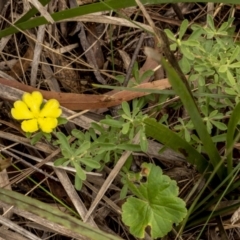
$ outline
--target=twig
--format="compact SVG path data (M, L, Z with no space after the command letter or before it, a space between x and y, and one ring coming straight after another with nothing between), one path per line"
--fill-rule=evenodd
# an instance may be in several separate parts
M138 43L134 52L130 63L128 69L126 76L124 80L123 85L125 87L127 87L129 80L131 76L132 70L136 59L138 55L140 49L142 45L145 35L145 33L141 33Z

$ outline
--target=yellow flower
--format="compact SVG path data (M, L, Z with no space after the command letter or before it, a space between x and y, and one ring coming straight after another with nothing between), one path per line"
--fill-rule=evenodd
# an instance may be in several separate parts
M50 99L44 106L41 111L39 115L41 117L47 117L56 118L60 116L62 112L60 108L59 107L59 103L58 101L54 99Z
M30 110L34 115L34 117L38 117L40 111L40 107L43 101L43 97L41 93L36 91L32 92L32 94L28 93L25 93L22 98L23 102L27 105Z
M39 126L43 132L49 133L53 131L53 129L57 127L58 122L56 118L46 117L48 118L38 118L38 122Z
M14 118L18 120L31 119L34 117L33 113L29 110L26 104L22 101L19 100L14 103L14 108L11 109L11 113L13 117Z
M58 123L57 118L61 115L62 111L60 108L59 102L55 99L51 99L43 105L43 95L39 92L35 91L31 93L33 94L28 93L24 93L22 99L15 102L14 104L14 108L11 109L11 113L13 117L17 120L24 120L21 125L23 131L32 133L38 131L40 128L43 132L48 133L52 132L54 128L56 128Z
M38 123L37 119L33 119L29 120L24 120L21 125L21 127L24 132L28 132L32 133L38 131L39 127L38 128Z

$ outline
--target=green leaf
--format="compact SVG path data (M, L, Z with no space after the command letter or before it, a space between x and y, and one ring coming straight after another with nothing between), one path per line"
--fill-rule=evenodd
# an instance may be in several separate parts
M198 47L200 45L199 41L195 40L189 40L185 41L181 41L183 42L180 44L193 47Z
M85 179L86 181L86 174L85 173L78 162L72 161L72 163L74 167L76 170L77 175L80 179L84 181Z
M107 143L101 142L97 142L96 144L99 148L99 154L103 152L104 151L109 151L113 150L117 148L117 145L113 143Z
M236 96L237 94L235 90L236 89L230 88L225 87L227 88L224 89L227 94L231 95Z
M137 144L125 143L123 143L119 145L118 144L117 148L120 149L127 151L132 151L139 152L141 151L141 147Z
M103 133L105 133L106 129L105 129L98 123L92 122L94 123L91 123L92 128L102 134Z
M39 133L36 133L33 137L30 142L32 146L33 145L35 145L38 141L39 143L39 141L42 137L43 136L42 132L37 132Z
M104 119L100 121L100 122L109 126L118 128L122 128L122 122L112 119Z
M49 133L42 132L43 136L45 137L47 141L51 141L52 137L52 135L53 134Z
M181 45L180 49L182 53L186 58L190 60L194 60L195 58L195 57L192 52L189 48L190 47L184 46L186 45Z
M235 87L236 83L236 81L232 74L228 69L227 72L227 78L230 84L230 86Z
M225 123L224 125L224 123L212 120L211 123L218 128L218 129L223 131L227 130L227 127Z
M140 132L140 145L141 149L143 152L147 152L148 148L148 141L146 137L145 130L146 129L141 129Z
M240 47L238 46L237 46L234 51L229 60L230 64L231 63L236 59L237 59L238 55L239 57L240 51ZM238 62L234 64L239 64L236 66L233 64L232 64L229 66L231 69L232 65L233 65L233 68L239 68L240 66L239 62Z
M187 59L184 55L180 61L179 60L179 65L183 72L185 74L189 73L191 69L191 66L188 59Z
M120 192L120 199L124 199L126 197L128 190L128 185L124 184Z
M171 51L175 51L177 49L178 45L175 43L174 43L170 45L170 49Z
M240 68L240 62L235 62L237 63L233 63L229 65L229 68ZM238 47L238 49L239 49L239 48Z
M91 127L88 131L89 134L93 141L97 141L98 135L97 137L96 131L92 128ZM87 140L90 141L89 137Z
M90 146L91 148L91 143L88 141L84 141L81 145L79 149L79 152L78 150L74 152L74 156L78 156L80 153L84 153L85 151L89 150Z
M209 118L212 118L218 114L218 110L214 110L209 114Z
M118 75L116 76L115 77L115 78L118 82L122 84L124 82L125 78L125 76L123 75Z
M221 65L218 70L220 73L223 73L227 71L228 70L228 66L226 65Z
M161 123L157 123L155 119L154 119L149 118L144 120L146 131L146 135L155 139L164 145L165 147L170 148L177 152L182 154L187 160L190 163L197 166L198 172L203 173L208 166L208 161L194 148L188 143L180 137L174 132Z
M215 31L215 27L213 19L211 15L207 15L207 23L210 28Z
M184 136L186 141L189 142L190 142L191 138L190 134L188 130L189 129L184 129Z
M172 32L168 29L164 29L164 31L169 39L173 41L174 42L176 42L177 39L176 38Z
M64 158L58 158L58 159L54 161L54 166L59 166L63 165L67 160L68 162L68 159L63 157Z
M181 24L179 32L179 39L181 40L185 33L188 27L189 22L188 21L187 19L184 19Z
M198 41L203 32L204 31L200 28L199 28L195 30L194 30L192 34L189 36L188 41L191 40L197 40Z
M218 32L221 32L227 30L228 26L229 28L229 23L228 22L224 22L220 27L218 30Z
M74 185L77 190L80 191L82 187L83 181L77 176L79 175L75 175L75 180Z
M122 125L122 130L120 131L124 134L127 134L129 130L130 126L130 122L127 122Z
M136 62L134 62L133 68L132 73L133 71L133 75L136 81L136 82L140 84L139 72L138 63Z
M68 138L61 132L57 132L56 135L58 139L60 144L61 144L61 148L63 148L67 150L68 152L72 154L73 152L73 151L70 146L68 140Z
M150 70L146 70L148 71L145 71L142 75L140 79L140 83L142 83L145 79L150 77L153 76L154 72L155 71Z
M90 158L82 158L81 157L80 162L91 168L96 169L100 168L101 164L100 166L100 163Z
M82 141L86 140L85 139L85 137L84 133L83 133L80 131L76 129L73 129L71 132L72 135L78 139Z
M146 227L150 226L150 231L152 239L163 237L171 230L174 223L180 223L187 214L187 210L185 206L185 203L182 199L178 198L178 188L176 182L170 179L169 177L162 174L162 170L158 167L152 164L143 163L141 167L141 175L147 179L146 181L139 181L137 185L128 180L128 188L139 198L129 197L122 207L122 219L125 224L130 227L130 232L136 237L143 238Z
M32 133L28 132L25 133L26 137L26 138L30 139L32 135Z
M226 140L226 134L225 133L223 134L217 135L212 137L213 142L217 143L218 142L225 142Z
M127 117L131 118L131 114L129 104L126 102L122 102L122 108L124 112Z
M58 125L63 125L67 123L68 121L66 118L60 117L58 119L57 117Z

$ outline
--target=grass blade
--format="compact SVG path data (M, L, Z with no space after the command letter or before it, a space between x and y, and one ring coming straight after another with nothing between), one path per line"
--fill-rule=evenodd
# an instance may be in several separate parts
M239 139L239 133L235 139L235 131L238 124L240 120L240 113L239 115L240 109L240 103L238 103L236 107L234 109L230 118L228 125L227 133L226 138L226 155L227 161L228 175L232 174L233 167L232 156L232 151L234 143Z
M4 189L0 189L0 201L1 201L7 204L13 205L17 208L30 212L53 222L59 224L72 231L86 237L90 239L113 240L120 240L121 238L105 233L75 218L69 215L64 213L57 209L55 209L47 204L34 199L15 192Z
M167 147L172 149L175 151L180 153L184 155L189 163L196 165L199 172L203 173L204 171L208 166L209 165L207 160L194 148L184 140L171 130L166 127L165 125L158 123L153 119L149 118L148 118L144 120L144 121L146 129L146 135L155 139L163 144Z
M173 67L163 58L162 59L162 63L167 73L168 77L173 89L180 98L189 115L202 142L205 150L209 157L210 161L214 168L215 168L220 161L221 161L221 157L218 152L218 151L211 138L207 131L207 129L202 119L198 109L190 91L188 89ZM217 173L219 177L221 180L224 178L225 172L224 166L221 166L218 171Z
M15 24L17 24L21 22L24 22L28 20L32 17L37 13L38 13L38 10L34 7L32 8L18 20ZM51 0L39 0L40 3L44 6L48 4Z
M119 1L113 0L109 0L107 1L103 1L96 3L89 4L77 7L77 8L68 9L63 11L51 14L51 15L55 22L61 21L65 19L72 18L83 15L98 12L112 10L116 10L121 8L125 8L129 7L136 6L135 0L123 0ZM33 19L26 21L22 22L30 17L32 13L19 20L15 25L0 31L0 38L19 32L19 30L25 30L33 28L44 24L48 24L47 20L43 17L36 17ZM169 3L169 0L142 0L141 2L144 4L158 4ZM211 2L219 3L238 4L240 0L229 0L231 1L223 0L212 0ZM192 2L192 0L172 0L171 3L186 2ZM210 2L207 0L200 0L197 2ZM44 4L46 0L42 0L41 3ZM31 11L35 9L29 10Z

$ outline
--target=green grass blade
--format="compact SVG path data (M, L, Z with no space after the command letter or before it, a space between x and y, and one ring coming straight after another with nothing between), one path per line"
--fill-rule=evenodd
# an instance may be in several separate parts
M230 186L232 185L233 179L231 176L226 176L228 177L226 179L229 177L232 179L231 180L225 188L225 189L221 194L211 201L209 202L213 204L211 206L209 203L205 203L208 204L208 208L202 208L200 212L204 211L204 209L210 209L210 207L214 206L213 211L212 209L209 215L207 210L206 213L204 217L203 216L204 221L204 225L201 231L202 233L205 227L206 228L207 225L211 218L215 217L216 216L225 214L229 214L229 211L240 205L240 202L229 207L223 207L222 209L218 210L216 210L217 207L221 201L226 195L228 191ZM199 214L201 215L195 217L195 219L190 220L189 223L188 227L192 225L194 222L194 226L198 225L199 223L198 221L202 218L200 217L204 215L203 214ZM239 168L240 164L238 164L238 165L234 170L234 179L235 179L239 173Z
M111 10L112 8L117 9L121 8L128 7L135 5L135 1L133 0L124 0L118 1L112 0L110 1L102 2L89 4L74 8L69 9L59 12L51 14L51 15L55 22L57 22L66 19L70 19L75 17L84 15L97 12ZM36 18L23 22L22 21L14 26L5 29L1 31L0 32L0 38L19 32L19 28L21 30L25 30L33 28L44 24L48 24L47 20L43 17L34 17Z
M227 183L232 180L232 176L230 175L229 175L220 183L207 195L200 201L197 202L195 207L194 208L193 212L194 212L189 219L190 221L194 219L197 219L199 214L208 209L219 201L222 197L222 196L218 194L218 190L221 193L220 189L224 187L225 190L226 188L226 183ZM240 168L240 164L238 164L235 169L234 169L232 174L238 174ZM230 188L232 185L229 186L229 184L227 185L228 189L226 193L226 195L230 192ZM205 185L204 188L209 185L210 181L208 180ZM212 177L212 173L211 176L209 177Z
M67 229L71 230L73 232L77 233L94 240L98 239L105 240L119 240L122 239L115 236L105 233L100 230L93 227L88 224L81 221L69 215L64 213L57 209L55 209L47 204L34 199L15 192L4 189L0 189L0 201L1 201L7 204L14 205L15 207L37 215L50 221L63 226Z
M37 13L38 13L38 10L34 7L32 8L18 20L15 24L17 24L21 22L24 22L28 20L32 17ZM44 6L48 4L51 0L39 0L40 3Z
M162 63L167 73L169 81L171 84L173 89L180 98L189 115L202 142L205 150L208 155L210 161L214 168L216 167L221 160L221 156L219 155L218 151L211 138L207 131L207 129L202 119L198 109L190 91L188 89L173 67L163 58L162 59ZM217 173L220 179L223 179L225 174L225 170L224 166L221 166L218 171Z
M228 125L227 133L226 138L226 155L227 161L228 175L232 174L233 167L232 156L232 152L233 146L237 139L235 139L235 132L238 124L240 120L240 103L238 103L236 107L234 109L230 118ZM239 138L239 133L238 136L237 138Z
M230 206L229 206L217 211L211 212L208 211L203 217L199 217L199 218L193 221L191 221L186 225L186 229L184 230L194 227L198 226L198 225L206 223L209 219L209 217L210 215L212 219L213 218L217 216L229 215L229 213L231 213L238 209L240 206L240 200L239 202Z
M144 120L144 121L146 129L146 135L155 139L161 143L165 146L174 150L175 151L180 153L184 155L189 163L196 165L199 172L203 173L205 169L209 166L208 161L194 148L183 139L171 130L169 129L164 125L157 122L154 119L148 118Z
M130 7L132 6L136 6L135 0L122 0L118 1L114 0L108 0L95 3L89 4L70 9L55 13L51 14L52 18L57 22L66 19L68 19L83 15L102 11L115 10L122 8ZM33 28L44 24L48 24L47 20L43 17L36 17L36 18L23 22L16 24L13 26L0 31L0 38L19 32L19 30L25 30ZM141 2L144 4L158 4L169 3L169 0L142 0ZM231 1L223 0L212 0L211 2L219 3L238 4L240 0L229 0ZM191 0L172 0L171 3L186 2L194 2ZM207 0L200 0L197 2L210 2ZM43 4L46 0L42 0Z

